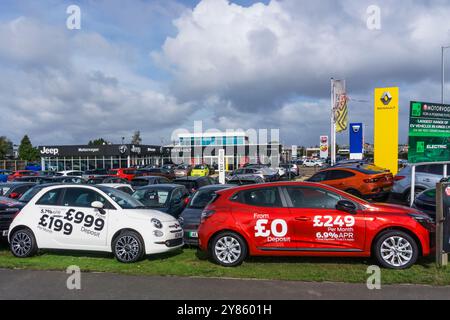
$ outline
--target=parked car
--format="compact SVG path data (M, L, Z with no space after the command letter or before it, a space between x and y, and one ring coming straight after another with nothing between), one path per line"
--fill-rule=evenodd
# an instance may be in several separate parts
M38 173L34 171L28 170L19 170L12 172L13 173L8 176L8 181L13 181L17 178L21 177L36 176L38 175Z
M281 178L279 174L278 169L269 167L270 166L264 165L254 165L250 164L252 165L247 165L244 170L245 170L245 174L259 175L267 182L272 182L277 181Z
M264 174L262 170L256 168L246 167L247 168L243 168L235 170L226 176L226 180L228 181L233 179L237 179L248 176L258 176L262 179L264 180Z
M240 185L258 184L265 183L265 180L258 175L238 175L240 176L235 176L231 178L227 181L227 184L232 185L237 185L242 186Z
M205 177L210 175L210 168L209 166L205 164L200 164L202 165L195 165L192 169L190 175L190 176L195 177Z
M424 213L411 208L394 205L371 203L326 185L301 182L284 182L274 184L252 185L218 191L216 196L204 210L198 233L200 250L208 253L216 263L226 267L232 267L241 264L247 256L263 256L374 257L382 267L395 269L405 269L415 264L419 256L428 256L430 252L430 235L435 229L432 219Z
M64 171L60 171L56 173L56 176L74 176L81 177L83 176L83 172L82 171L72 170L68 170Z
M9 183L4 183L0 184L0 196L9 198L16 199L20 198L28 189L32 188L35 184L36 183L16 182L7 182Z
M443 178L443 165L433 164L422 166L416 167L415 192L415 197L419 194L426 190L431 188L435 188L437 183ZM392 197L403 201L409 204L410 203L411 183L411 179L412 169L411 165L408 165L400 171L394 178L394 184L392 190Z
M171 216L158 211L145 209L144 205L132 197L113 188L94 186L87 186L64 185L44 188L22 209L11 224L8 235L11 250L14 256L21 258L33 256L41 249L75 250L86 251L113 252L118 261L125 263L131 263L142 259L144 255L162 253L182 247L183 243L183 233L178 221Z
M38 174L39 176L44 177L51 177L59 175L56 173L58 172L52 171L39 171Z
M127 180L130 181L134 178L135 178L138 172L135 168L121 168L117 169L112 169L108 171L107 175L117 176L119 177Z
M62 185L59 183L47 183L45 184L39 184L35 185L30 188L16 200L22 203L25 204L31 201L33 197L43 189L48 187Z
M358 197L366 199L381 200L383 201L388 199L393 183L393 177L391 173L383 171L373 171L364 169L357 167L350 168L350 167L336 167L325 169L320 171L307 180L309 182L314 182L329 185Z
M13 199L4 197L0 197L0 239L3 239L7 237L9 228L14 218L20 211L23 208L24 204L17 201Z
M171 184L170 180L164 177L160 176L140 176L142 177L137 177L132 180L131 184L134 188L138 188L150 185L159 184Z
M125 179L116 176L104 175L98 175L87 180L86 183L89 184L95 185L96 184L124 184L129 183L129 181Z
M8 170L0 170L0 182L7 182L8 180L9 175L13 174L12 173L12 171Z
M194 193L202 187L213 184L216 184L216 180L210 177L187 177L183 178L179 178L174 180L173 183L176 184L185 186L189 193L192 194Z
M190 196L187 190L184 186L171 184L161 184L159 185L151 185L137 189L132 196L148 208L161 211L177 218L183 210L186 204L185 200Z
M86 179L86 180L95 178L99 176L104 176L108 175L108 170L106 169L94 169L92 170L87 170L83 172L82 177L82 178Z
M42 176L38 175L40 176L29 176L19 177L14 179L13 182L30 182L39 184L43 183L47 183L51 181L53 177L46 176Z
M286 173L286 175L289 175L289 173L297 178L300 174L299 168L297 164L282 164L281 167L285 169Z
M184 243L187 244L197 246L198 244L198 228L200 224L201 220L201 213L208 203L212 200L215 195L216 191L218 191L229 188L234 187L234 185L211 185L200 188L194 195L192 195L186 207L180 215L179 220L183 229L184 233Z
M86 184L86 180L80 177L76 176L56 176L58 177L53 177L45 181L47 182L44 183L51 183L70 184Z
M137 172L137 177L146 176L157 176L164 177L169 180L172 181L176 177L173 171L168 169L160 168L146 168L144 169L139 169Z
M188 165L181 165L177 167L176 167L174 171L176 178L190 176L192 170L192 166Z
M324 163L323 162L319 160L308 159L304 161L303 164L304 167L323 167L324 165Z
M427 214L431 217L435 219L436 215L436 188L432 188L424 191L417 196L414 202L413 207Z
M126 183L120 184L122 183L106 183L104 184L99 184L99 186L114 188L115 189L126 193L130 195L132 195L135 191L130 184Z

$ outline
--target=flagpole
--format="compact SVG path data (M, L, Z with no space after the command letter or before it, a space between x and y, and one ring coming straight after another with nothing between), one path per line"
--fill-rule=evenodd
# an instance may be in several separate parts
M331 150L330 148L331 154L331 166L334 166L336 163L336 126L334 116L334 109L335 105L334 98L335 100L334 87L334 78L331 78Z

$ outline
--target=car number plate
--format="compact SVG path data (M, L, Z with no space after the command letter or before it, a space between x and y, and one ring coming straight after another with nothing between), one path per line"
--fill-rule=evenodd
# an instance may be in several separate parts
M3 237L6 237L8 234L8 230L4 230L2 234Z
M189 237L194 238L198 238L198 233L196 232L189 232Z
M183 233L181 232L177 232L179 233L175 233L175 238L182 238L183 237Z

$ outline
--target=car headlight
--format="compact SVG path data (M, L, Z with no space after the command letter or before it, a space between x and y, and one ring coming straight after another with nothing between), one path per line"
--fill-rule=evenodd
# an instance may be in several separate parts
M155 218L152 218L151 221L155 228L160 229L162 229L163 225L162 225L161 221Z
M425 228L430 231L434 231L435 229L435 224L434 220L430 217L426 215L423 215L412 213L408 215L420 224Z

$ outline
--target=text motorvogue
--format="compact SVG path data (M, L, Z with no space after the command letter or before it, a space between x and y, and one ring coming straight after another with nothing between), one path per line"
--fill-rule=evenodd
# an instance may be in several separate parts
M78 148L78 152L85 152L83 153L89 152L93 153L98 152L101 150L98 148Z

